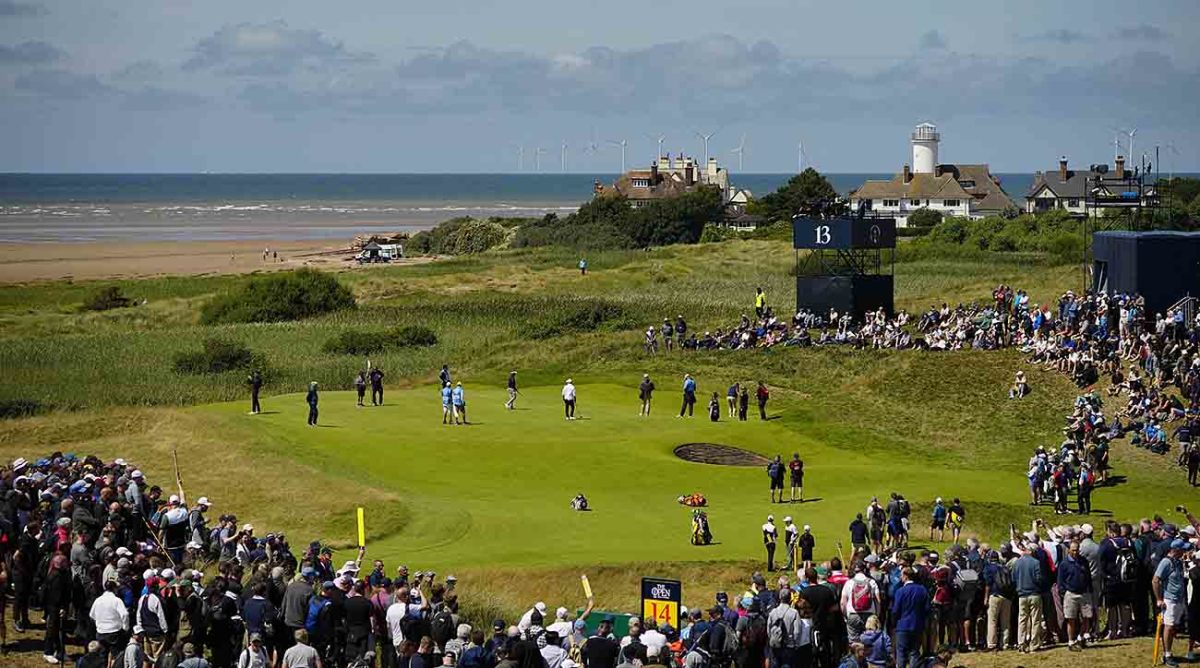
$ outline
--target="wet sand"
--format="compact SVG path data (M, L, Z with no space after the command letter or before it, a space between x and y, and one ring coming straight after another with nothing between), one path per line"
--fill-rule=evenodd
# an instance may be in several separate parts
M358 266L351 259L354 253L348 240L340 242L327 240L277 241L248 240L236 241L130 242L0 244L0 284L66 279L84 280L114 278L131 278L168 275L190 275L243 273L305 267L336 269ZM263 259L264 247L278 253L278 261L272 257Z

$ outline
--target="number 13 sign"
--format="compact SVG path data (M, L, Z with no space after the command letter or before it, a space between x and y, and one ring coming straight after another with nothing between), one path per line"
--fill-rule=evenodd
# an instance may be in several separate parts
M668 623L673 629L679 630L679 616L682 592L680 581L653 578L643 578L641 590L643 622L657 626Z

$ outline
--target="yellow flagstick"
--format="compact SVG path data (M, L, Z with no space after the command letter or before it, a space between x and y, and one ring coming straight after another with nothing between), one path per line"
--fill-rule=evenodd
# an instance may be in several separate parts
M593 599L593 594L588 578L589 577L585 574L581 576L581 581L584 592L587 599Z
M357 514L358 538L358 545L360 548L365 546L365 533L364 510L362 507L357 507Z

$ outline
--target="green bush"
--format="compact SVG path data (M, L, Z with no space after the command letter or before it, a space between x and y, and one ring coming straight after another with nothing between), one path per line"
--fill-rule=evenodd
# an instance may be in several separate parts
M346 330L326 341L323 346L324 352L331 354L362 355L376 354L388 348L388 334L380 331Z
M359 330L346 330L326 341L323 346L323 351L330 354L363 355L376 354L392 348L433 346L437 343L437 335L427 327L416 325L411 325L385 331Z
M205 340L201 351L183 352L177 353L174 358L174 369L178 374L216 374L234 370L245 369L255 365L256 357L250 349L238 343L213 338Z
M699 243L712 243L724 241L728 239L736 237L737 233L726 227L713 224L706 224L703 229L700 236Z
M908 216L907 221L908 226L915 228L931 228L942 222L943 217L941 212L925 208L921 208Z
M238 288L217 296L204 305L201 312L201 323L216 324L290 321L354 307L355 301L352 293L333 276L313 269L301 269L294 272L278 273L253 278Z
M107 286L100 289L88 296L81 305L81 310L94 311L102 311L133 306L135 302L122 294L118 286Z
M515 226L533 220L520 218L510 219L492 217L486 220L481 220L468 217L459 217L442 222L433 229L420 232L410 239L408 247L413 253L455 255L481 253L501 246L508 241Z
M391 331L391 337L399 347L425 347L435 345L438 339L434 331L427 327L418 325L409 325Z
M48 407L39 402L34 400L17 398L17 399L0 400L0 419L13 419L32 416L46 411Z
M531 339L542 340L573 333L589 332L604 329L612 331L638 326L637 322L619 305L605 302L593 302L569 307L563 312L543 321L528 322L524 328L523 335Z

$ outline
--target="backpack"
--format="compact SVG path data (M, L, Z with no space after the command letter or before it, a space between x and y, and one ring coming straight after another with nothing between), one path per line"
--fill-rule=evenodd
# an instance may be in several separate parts
M731 657L737 652L740 646L738 635L733 628L723 621L718 623L724 628L724 643L720 651L722 657Z
M454 638L456 633L456 628L454 622L453 616L448 607L442 606L437 613L433 616L430 627L430 636L439 647L444 647L445 643Z
M329 606L329 600L317 596L313 596L309 602L308 608L305 619L305 629L310 635L317 632L321 613L328 604Z
M781 615L770 623L768 630L768 646L772 649L781 649L785 647L785 641L787 634L783 615Z
M754 647L764 647L767 643L768 630L765 617L758 613L746 616L747 624L744 634L744 637L740 639L740 643L747 648Z
M1011 571L1003 564L999 564L995 570L993 578L993 588L997 594L1006 594L1015 593Z
M1138 577L1138 560L1133 548L1127 545L1127 546L1117 548L1117 554L1115 562L1117 576L1121 583L1132 583L1137 581Z
M851 589L850 600L851 606L854 611L859 613L870 612L873 604L869 582L859 582L855 580Z
M972 599L977 591L979 583L979 573L968 565L957 569L954 578L954 587L959 593L961 598L966 599Z

